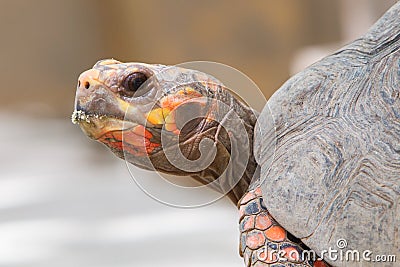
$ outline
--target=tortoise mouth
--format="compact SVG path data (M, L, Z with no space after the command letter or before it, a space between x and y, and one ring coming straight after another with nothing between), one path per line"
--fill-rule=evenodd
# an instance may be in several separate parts
M91 114L87 112L82 109L75 109L72 114L71 116L71 120L73 124L79 124L83 122L88 123L89 123L93 120L91 119L102 119L104 115L95 114Z
M90 123L97 120L109 119L113 119L117 120L124 121L124 118L120 116L112 114L91 112L79 106L73 111L73 112L71 116L71 120L73 124Z
M91 138L97 140L109 132L120 131L124 131L129 130L139 125L138 124L130 121L125 120L117 116L108 114L100 114L88 112L83 109L77 109L73 111L71 116L71 120L73 124L78 124L83 131Z
M80 127L88 137L104 144L121 157L123 158L124 153L126 152L134 156L146 156L158 152L162 150L160 137L156 128L146 127L138 123L133 122L111 115L104 115L89 113L82 110L75 110L70 118L74 124L79 124Z

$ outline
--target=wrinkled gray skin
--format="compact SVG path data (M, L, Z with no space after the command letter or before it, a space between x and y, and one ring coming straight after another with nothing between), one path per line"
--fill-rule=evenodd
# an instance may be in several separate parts
M373 254L396 255L399 262L400 189L400 3L396 3L364 36L306 69L289 80L269 99L269 106L274 118L274 126L269 121L269 110L265 109L258 120L255 141L256 159L261 164L262 189L268 210L282 226L319 254L330 248L337 249L336 241L344 238L348 244L345 250L356 249L362 254L364 250L370 250ZM335 266L374 266L373 263L342 262L325 259ZM396 266L396 263L377 263L377 266ZM274 157L269 149L277 144ZM272 166L265 163L272 158Z
M99 60L92 68L82 73L78 80L74 112L71 118L73 123L78 124L89 137L105 144L119 157L141 168L176 175L189 176L227 196L236 204L247 190L257 166L252 149L254 128L258 113L235 98L223 84L210 75L194 70L186 69L175 66L168 66L139 63L123 63L113 59ZM189 89L196 92L196 98L181 104L174 108L174 123L181 133L176 134L164 128L167 115L161 120L148 121L148 112L158 110L167 96L174 96L178 102L180 91L183 95L190 95ZM160 145L145 154L138 153L145 142L141 136L131 134L138 125L145 127L151 135L151 143ZM125 80L133 73L146 74L147 80L134 92L127 90ZM125 145L114 145L120 143Z

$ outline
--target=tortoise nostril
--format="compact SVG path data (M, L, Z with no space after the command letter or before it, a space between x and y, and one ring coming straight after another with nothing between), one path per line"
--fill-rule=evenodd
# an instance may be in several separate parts
M98 85L98 83L100 72L100 71L96 69L91 69L81 73L81 74L78 79L78 86L79 90L83 91L86 90L93 90L97 83Z

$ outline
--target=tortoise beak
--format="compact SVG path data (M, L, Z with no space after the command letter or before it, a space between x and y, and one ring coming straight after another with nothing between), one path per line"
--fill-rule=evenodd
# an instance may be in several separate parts
M96 69L91 69L82 73L79 78L76 92L74 112L73 113L71 119L74 124L78 124L85 133L87 135L91 138L96 140L107 132L117 130L124 130L138 125L135 123L124 120L124 105L121 105L121 101L115 95L104 83L99 80L100 71Z

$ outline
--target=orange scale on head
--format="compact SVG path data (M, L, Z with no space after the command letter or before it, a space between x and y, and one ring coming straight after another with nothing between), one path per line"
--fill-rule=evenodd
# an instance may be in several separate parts
M132 131L131 132L137 135L142 136L148 139L151 139L153 136L151 132L147 130L144 126L140 125L139 125L135 127L134 127Z
M174 95L168 95L160 100L160 106L163 108L168 108L172 110L176 107L184 102L184 101L188 99L185 97Z
M111 133L113 132L106 132L105 134L101 136L101 137L97 140L102 141L109 138L114 138L113 134Z
M142 136L135 134L135 133L130 131L126 131L123 135L123 141L128 144L134 146L140 147L144 147L148 146L150 142L149 139L146 138Z
M154 125L158 125L163 124L165 123L164 116L163 108L156 108L148 112L145 116L147 121L152 124Z
M120 131L114 131L112 133L111 131L111 135L113 136L113 138L119 141L122 141L122 132Z
M116 142L108 142L107 145L111 147L119 150L123 150L123 146L122 142L118 141Z
M168 95L161 99L160 102L160 106L164 108L169 108L172 110L176 108L178 106L182 104L191 99L202 97L202 94L190 87L186 87L185 89L180 90L172 95Z
M97 140L104 144L110 147L118 150L122 150L122 141L120 140L116 140L116 138L114 136L114 132L108 132L106 133Z
M150 143L147 147L146 145L146 150L147 154L151 154L154 150L156 148L160 146L160 144L154 143Z

